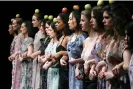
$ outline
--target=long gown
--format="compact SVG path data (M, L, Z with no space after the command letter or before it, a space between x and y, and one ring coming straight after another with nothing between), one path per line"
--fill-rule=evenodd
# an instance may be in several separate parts
M20 89L32 89L32 60L34 59L27 58L29 59L25 59L20 62L21 68L21 80ZM28 51L28 47L33 44L33 39L29 37L25 40L24 39L24 43L23 41L21 52L22 54Z
M53 67L48 68L47 73L47 89L58 89L59 85L59 72L58 61L57 63L52 66ZM53 55L56 54L56 50L58 43L58 42L59 41L53 42L53 40L51 40L47 47L45 51L45 55L49 55L49 54Z
M33 63L33 69L32 82L32 88L35 89L40 89L42 85L41 84L41 77L40 73L41 75L40 70L40 64L37 59L37 58L38 57L34 58ZM34 44L33 42L34 46L34 52L38 51L41 45L40 39L45 38L45 35L39 30L35 35Z
M70 39L69 39L67 44L67 48L69 59L70 60L72 59L70 58L75 58L76 59L81 58L81 54L83 49L83 44L84 40L88 37L86 36L88 35L84 34L81 33L80 35L76 36L73 34L71 35ZM81 80L76 79L75 72L75 65L73 65L69 64L69 89L83 89L83 81ZM81 70L82 72L82 67Z
M18 54L15 58L14 63L14 77L15 75L14 80L13 89L19 89L20 88L21 76L21 68L19 59ZM23 35L21 33L19 34L18 34L16 39L15 42L14 53L20 53L22 44L24 39Z

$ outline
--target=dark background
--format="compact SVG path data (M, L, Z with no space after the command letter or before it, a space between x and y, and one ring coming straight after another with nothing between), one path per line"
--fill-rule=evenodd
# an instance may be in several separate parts
M45 15L45 14L49 15L53 15L55 17L60 13L62 8L65 7L67 7L69 12L72 10L73 5L78 4L80 6L80 10L83 10L85 4L91 4L91 6L93 6L97 5L97 1L48 1L50 2L44 1L12 1L8 1L2 2L1 0L0 5L0 64L0 83L0 89L10 89L11 83L11 72L12 66L11 62L8 61L9 52L10 48L10 44L12 40L12 36L9 35L8 30L8 25L11 21L11 18L15 17L17 13L19 13L21 17L25 20L31 20L32 16L34 12L34 10L38 8L40 11L41 12ZM127 7L131 14L133 13L132 7L133 3L132 1L122 1L118 3L120 3L124 4ZM104 2L104 5L106 5L110 2L105 1L107 2Z

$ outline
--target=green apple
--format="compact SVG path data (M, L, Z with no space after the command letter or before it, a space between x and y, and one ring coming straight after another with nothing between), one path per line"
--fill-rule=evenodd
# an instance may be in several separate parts
M109 4L115 3L114 2L115 0L109 0Z
M87 10L91 8L91 5L90 4L86 4L84 8L86 9L84 10Z
M16 14L16 18L19 18L21 16L18 14Z
M97 6L99 6L103 5L103 0L99 0L97 3Z
M54 17L53 22L57 22L57 18L55 18Z
M54 19L53 18L53 16L51 15L47 18L50 20Z
M48 15L46 15L45 14L44 19L48 19Z
M35 9L35 13L39 13L39 9Z

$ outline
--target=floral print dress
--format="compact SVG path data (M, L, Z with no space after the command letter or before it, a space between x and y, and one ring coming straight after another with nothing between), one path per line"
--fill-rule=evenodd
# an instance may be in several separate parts
M112 69L113 67L118 64L122 62L123 60L123 53L125 49L124 37L123 39L123 37L119 37L117 40L113 38L110 42L109 45L106 46L106 56L105 54L107 65L107 71L113 70ZM129 86L130 86L129 83L130 85L129 81L129 77L127 73L128 72L122 71L121 70L120 74L121 75L107 81L106 82L106 89L130 89Z
M87 35L82 33L79 35L75 36L75 34L73 33L68 41L67 46L67 48L69 60L73 59L72 58L76 59L81 58L81 54L83 49L83 43L84 41L87 37ZM73 65L69 64L69 89L83 89L83 81L81 80L76 79L75 72L75 65Z
M29 59L25 59L21 61L21 80L20 89L32 89L32 59L28 58ZM33 39L29 37L30 38L25 39L22 45L22 49L21 53L24 53L28 51L28 47L33 44Z

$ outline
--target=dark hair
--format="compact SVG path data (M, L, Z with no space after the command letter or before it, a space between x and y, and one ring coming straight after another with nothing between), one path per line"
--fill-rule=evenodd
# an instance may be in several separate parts
M54 21L50 20L47 20L46 22L50 27L50 24Z
M55 24L57 23L53 22L50 24L51 27L54 31L55 32L57 33L57 40L60 40L58 39L62 36L61 35L57 29L56 30L56 25Z
M92 8L93 13L94 17L95 19L96 17L96 23L97 21L98 28L104 28L104 25L102 21L103 21L103 8L99 6L96 6Z
M41 23L43 23L43 29L46 29L45 28L46 21L47 20L43 19L42 18ZM47 35L45 30L44 30L44 34Z
M31 21L26 21L22 22L24 23L26 27L28 32L28 36L34 38L35 32L34 34L32 23Z
M71 29L70 31L68 23L69 19L69 15L66 11L65 13L61 13L57 16L60 16L61 19L65 25L64 29L63 29L65 36L67 36L71 34Z
M125 35L126 33L129 37L130 38L128 44L129 42L129 49L133 50L133 33L132 35L133 31L133 21L132 21L128 23L125 28Z
M110 15L108 16L112 17L113 23L113 27L114 29L113 30L118 33L118 35L124 36L124 32L125 32L124 28L127 23L131 20L131 15L128 10L124 5L116 3L110 5L108 5L104 7L104 11L105 11Z
M77 24L77 25L76 29L79 30L80 30L80 18L81 14L80 14L79 10L75 10L71 12L74 17L75 17Z

